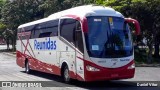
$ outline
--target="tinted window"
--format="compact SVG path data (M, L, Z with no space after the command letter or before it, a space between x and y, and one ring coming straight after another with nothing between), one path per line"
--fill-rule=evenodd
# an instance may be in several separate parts
M61 36L68 41L73 44L74 44L74 40L75 42L74 37L76 36L74 36L76 25L76 20L72 19L63 19L62 21L61 19L60 33Z
M39 38L46 37L57 36L58 34L58 21L60 20L53 20L45 22L35 25L34 31L33 29L32 32L31 38Z
M22 32L21 31L21 28L18 28L17 31L17 39L18 41L20 37L19 37L18 33Z
M46 32L51 32L50 36L58 36L58 26L53 26L55 27L47 28L46 27Z
M57 19L58 20L47 21L46 23L46 27L49 28L54 27L58 25L59 20Z
M75 36L76 40L76 47L83 53L84 52L83 43L82 33L81 26L79 21L76 21L76 36L75 34L76 38Z
M25 31L29 31L34 30L35 26L36 25L33 25L25 27L22 29Z
M51 32L43 32L45 33L41 33L39 36L39 38L46 37L50 37Z
M17 34L18 32L17 36L17 40L21 39L20 40L28 39L30 36L27 34L26 33L30 32L25 30L26 29L19 28L18 29Z
M21 28L18 28L17 31L17 33L20 33L21 32Z
M88 33L85 34L86 44L88 53L90 57L103 58L115 58L131 56L133 53L133 49L131 36L130 29L129 29L127 24L123 23L125 22L124 18L116 17L97 16L96 16L91 16L93 17L87 17L88 25Z
M81 25L79 21L78 20L70 19L64 19L59 23L61 23L60 30L60 35L69 42L75 45L76 49L77 48L83 53L84 50L83 45L83 41L82 34Z

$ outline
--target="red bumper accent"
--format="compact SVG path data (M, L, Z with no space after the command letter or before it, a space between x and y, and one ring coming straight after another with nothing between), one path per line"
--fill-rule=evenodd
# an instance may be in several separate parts
M24 68L25 66L25 59L27 58L29 62L30 66L31 69L39 71L48 73L58 75L60 76L61 74L61 68L54 65L45 63L38 60L32 57L28 56L24 54L19 51L15 52L17 53L17 60L16 61L18 66L19 64L19 66ZM72 71L69 72L71 78L81 80L79 81L84 81L84 79L77 74L77 75Z
M134 77L135 69L126 69L135 62L134 61L133 59L130 63L122 67L118 68L107 68L99 66L91 62L87 61L84 62L85 66L84 64L85 72L85 81L97 81L108 80L112 80L123 79L132 78ZM94 67L100 69L100 71L94 71L96 72L91 71L87 71L86 69L86 65L89 65Z
M60 75L60 70L62 70L58 67L54 65L50 64L37 60L37 59L27 55L23 54L19 51L15 52L17 53L17 61L16 59L17 65L18 65L23 68L25 67L25 59L27 58L31 69L39 71L48 73L53 74Z

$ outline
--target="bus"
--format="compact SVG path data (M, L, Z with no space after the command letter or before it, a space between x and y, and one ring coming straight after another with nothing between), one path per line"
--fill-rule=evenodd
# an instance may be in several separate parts
M25 69L25 73L30 73L31 70L36 70L42 72L53 74L61 76L65 82L69 82L72 78L81 81L87 81L85 82L94 81L109 80L124 79L133 78L135 73L134 50L132 38L132 34L131 36L132 31L130 30L129 23L132 23L135 29L135 34L138 35L140 34L140 28L139 23L137 20L130 18L126 18L119 12L109 7L90 5L83 5L85 6L80 6L69 9L52 14L45 18L24 24L20 25L17 30L16 55L17 59L16 60L17 65Z

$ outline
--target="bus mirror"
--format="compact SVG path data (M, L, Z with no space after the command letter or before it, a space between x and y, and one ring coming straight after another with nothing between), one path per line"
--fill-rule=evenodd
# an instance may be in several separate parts
M136 35L140 35L140 26L138 21L134 19L130 18L125 18L125 21L128 23L133 23L135 27L135 31Z

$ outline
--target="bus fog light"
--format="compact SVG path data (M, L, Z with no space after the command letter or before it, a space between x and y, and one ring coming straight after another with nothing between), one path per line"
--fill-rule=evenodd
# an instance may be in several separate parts
M87 67L86 65L86 69L89 71L99 71L101 70L94 67L88 65Z
M129 69L134 69L135 67L135 63L134 63L127 68Z

